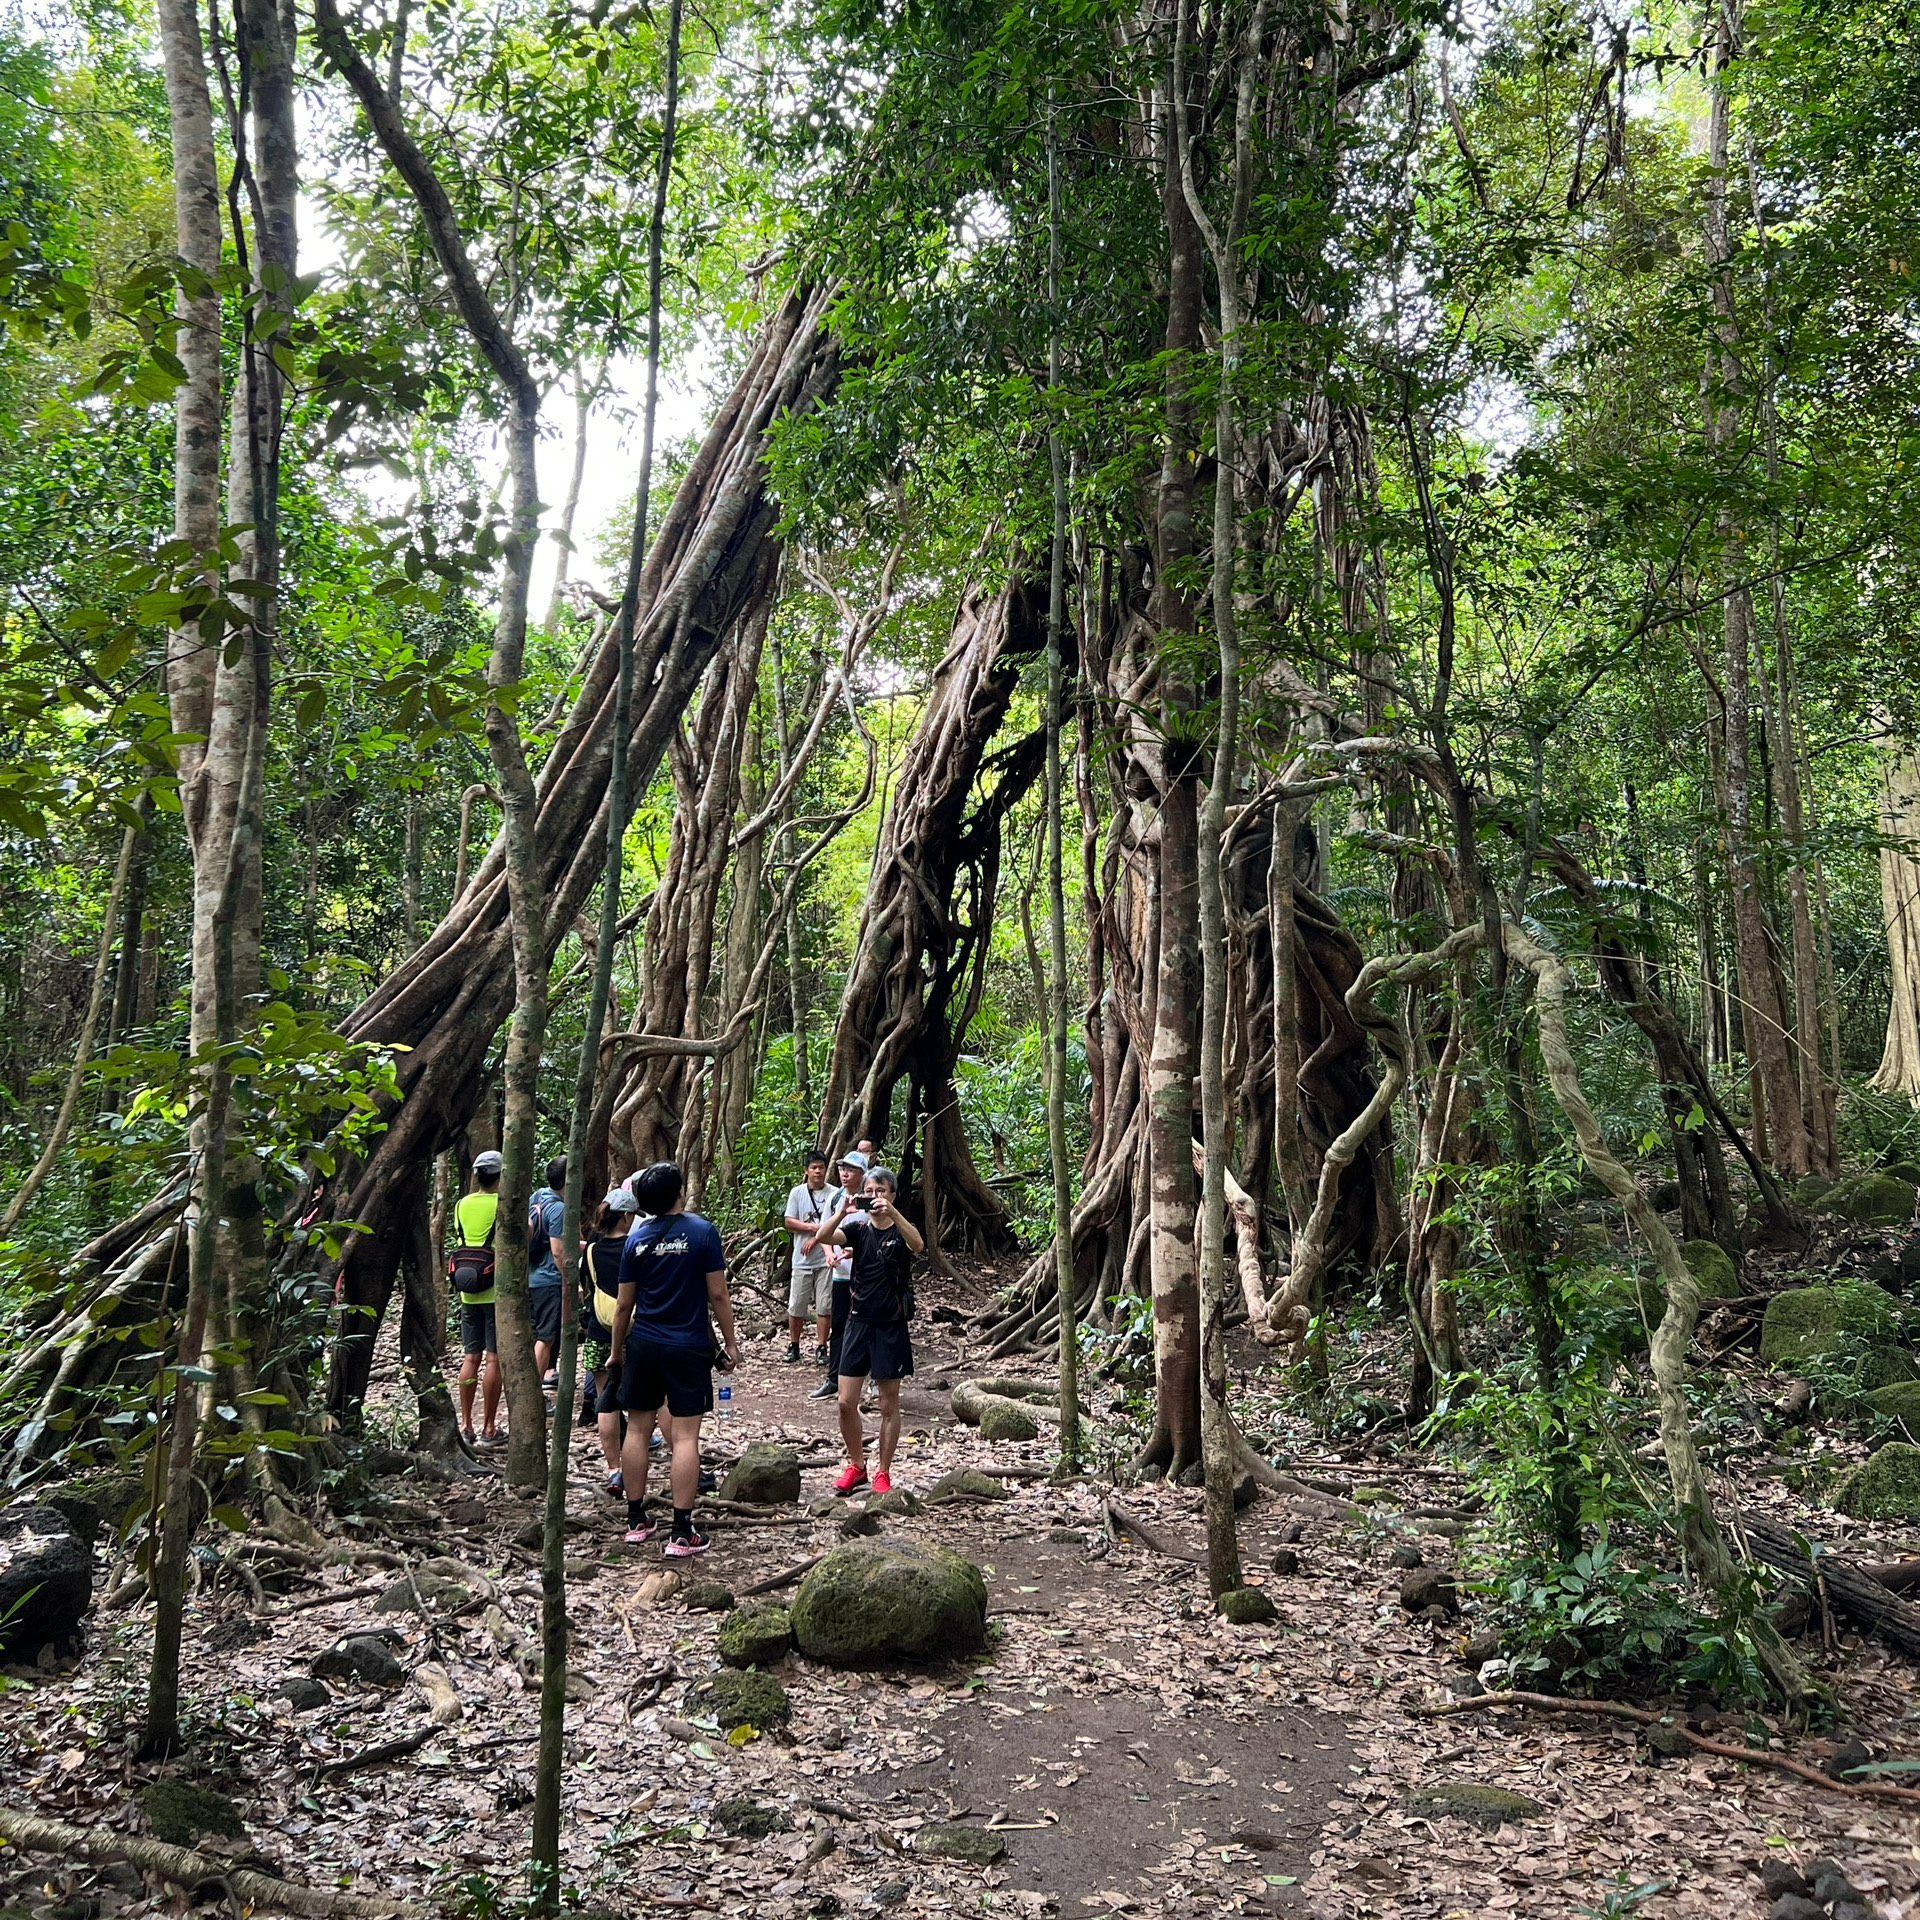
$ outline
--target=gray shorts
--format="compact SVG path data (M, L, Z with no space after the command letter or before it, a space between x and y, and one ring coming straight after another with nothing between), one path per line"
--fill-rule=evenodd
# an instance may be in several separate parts
M825 1317L830 1313L831 1295L831 1266L823 1262L818 1268L794 1267L791 1273L788 1310L790 1318Z

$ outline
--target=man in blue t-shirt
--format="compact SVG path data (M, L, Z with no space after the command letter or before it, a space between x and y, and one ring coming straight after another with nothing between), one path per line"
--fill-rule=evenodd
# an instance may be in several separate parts
M702 1416L712 1407L713 1334L708 1314L718 1321L727 1367L738 1365L739 1349L720 1236L710 1222L684 1210L684 1178L677 1164L661 1161L634 1175L630 1188L644 1216L628 1234L622 1258L612 1337L613 1353L624 1357L619 1399L630 1415L622 1452L623 1489L628 1505L627 1543L644 1543L656 1530L647 1515L648 1440L663 1402L670 1415L672 1525L665 1556L690 1559L709 1545L691 1524L700 1474L699 1443Z
M550 1390L555 1385L554 1364L560 1337L563 1297L562 1266L564 1226L564 1189L568 1162L563 1154L549 1161L546 1171L547 1184L532 1194L528 1223L530 1253L537 1238L545 1241L541 1259L531 1263L528 1278L530 1318L534 1337L536 1364L544 1386Z

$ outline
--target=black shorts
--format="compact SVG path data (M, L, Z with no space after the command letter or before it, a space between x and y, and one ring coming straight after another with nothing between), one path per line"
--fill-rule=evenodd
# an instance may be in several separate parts
M495 1303L469 1304L463 1301L460 1308L462 1351L465 1355L497 1354L498 1350Z
M711 1352L706 1349L664 1347L629 1339L620 1385L619 1404L632 1413L654 1413L663 1403L675 1417L703 1415L713 1407Z
M838 1368L839 1378L871 1378L877 1382L904 1379L914 1372L909 1326L905 1321L873 1324L851 1313L846 1322Z
M556 1285L529 1288L529 1309L533 1338L557 1347L560 1340L564 1286Z

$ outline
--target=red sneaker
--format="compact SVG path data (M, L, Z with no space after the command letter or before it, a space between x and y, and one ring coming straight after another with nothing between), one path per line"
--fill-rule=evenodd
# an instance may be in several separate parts
M873 1476L871 1486L873 1491L876 1495L885 1494L892 1490L892 1484L890 1474L882 1470Z
M835 1492L844 1495L850 1493L867 1484L868 1480L867 1470L862 1466L849 1464L837 1478L834 1484Z

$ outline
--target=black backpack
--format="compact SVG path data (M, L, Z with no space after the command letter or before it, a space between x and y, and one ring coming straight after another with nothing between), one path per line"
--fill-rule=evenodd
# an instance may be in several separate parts
M528 1270L530 1274L546 1263L550 1253L550 1236L546 1233L544 1222L545 1204L537 1199L532 1203L528 1225Z
M495 1277L495 1257L493 1248L489 1246L462 1246L454 1248L448 1259L447 1272L451 1288L461 1294L481 1293L493 1288Z

